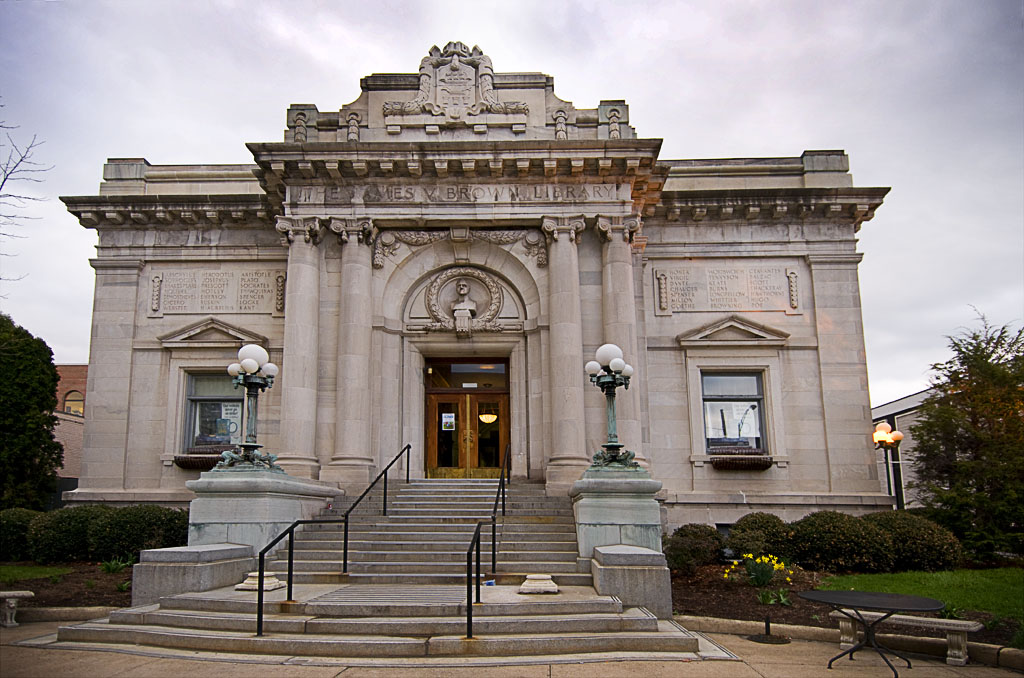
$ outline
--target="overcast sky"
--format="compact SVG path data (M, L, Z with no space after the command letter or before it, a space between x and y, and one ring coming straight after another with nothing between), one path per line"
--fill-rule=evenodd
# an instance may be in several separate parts
M530 2L332 2L292 1L0 2L0 119L20 127L12 133L22 144L35 134L45 141L35 159L54 168L30 191L46 200L29 206L24 214L38 218L19 230L23 238L1 242L0 277L21 280L0 282L0 309L50 344L58 362L88 362L95 232L80 227L56 196L96 194L107 157L144 157L153 163L251 163L245 142L281 141L287 105L313 102L322 110L337 110L359 95L359 77L376 72L415 72L430 46L456 40L481 46L499 72L544 72L554 77L556 95L588 109L603 99L625 99L639 137L664 139L662 159L797 156L805 149L846 149L856 185L893 187L884 204L860 232L860 275L872 402L877 405L927 387L929 365L948 356L945 335L976 324L974 307L995 323L1019 326L1024 315L1024 26L1021 0L705 2Z

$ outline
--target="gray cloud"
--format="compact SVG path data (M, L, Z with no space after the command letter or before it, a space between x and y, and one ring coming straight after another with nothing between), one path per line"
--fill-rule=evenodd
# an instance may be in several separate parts
M0 286L0 308L49 342L62 362L86 362L93 276L87 262L96 238L62 210L55 196L95 193L106 157L145 157L156 163L249 162L245 141L280 140L287 104L307 101L334 110L358 96L358 78L373 72L412 72L430 45L456 39L482 46L500 71L542 71L555 77L556 93L584 107L612 97L629 101L631 122L642 136L664 138L663 158L797 155L807 148L845 148L857 185L894 187L878 215L861 230L861 285L873 402L883 402L925 387L928 364L946 357L944 336L973 321L972 303L996 324L1024 319L1024 40L1020 2L942 0L823 2L519 2L515 3L413 2L151 2L0 3L0 68L4 118L47 140L39 159L56 166L39 189L50 201L32 208L39 220L7 249L18 256L0 260L2 276L29 275L25 280Z

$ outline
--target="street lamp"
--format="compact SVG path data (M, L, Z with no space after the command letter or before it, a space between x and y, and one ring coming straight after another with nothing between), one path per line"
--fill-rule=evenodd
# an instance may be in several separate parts
M277 366L269 361L269 353L262 347L255 344L246 344L238 352L238 361L229 365L226 372L233 377L234 387L244 386L246 391L245 426L245 439L236 450L226 450L221 455L222 459L213 470L217 471L236 470L270 470L284 473L283 469L276 465L276 455L260 453L261 445L257 444L257 435L256 430L259 393L273 386L273 381L279 370Z
M596 453L593 458L592 468L613 466L628 468L640 467L634 460L634 452L623 450L624 446L618 441L615 402L616 389L621 386L627 389L634 371L633 367L624 361L621 348L611 343L599 347L595 354L595 360L587 362L584 368L590 379L606 396L607 442L602 445L603 450Z
M883 450L887 481L889 477L890 460L891 458L893 492L895 496L897 510L905 509L905 503L899 446L904 437L904 433L893 429L889 423L884 421L877 424L872 436L875 448Z

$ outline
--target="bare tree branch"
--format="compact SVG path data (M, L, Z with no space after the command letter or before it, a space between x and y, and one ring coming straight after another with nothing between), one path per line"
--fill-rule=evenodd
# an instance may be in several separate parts
M46 166L34 160L34 156L43 142L34 134L27 143L20 144L11 133L19 127L6 124L5 120L0 120L0 130L5 130L0 138L0 243L9 238L18 238L25 237L15 232L27 222L39 218L25 213L31 203L42 202L44 198L32 195L22 187L26 184L42 183L43 179L41 175L50 170L53 166ZM0 282L13 280L0 274ZM6 252L0 251L0 256L11 256ZM0 109L5 106L0 102Z

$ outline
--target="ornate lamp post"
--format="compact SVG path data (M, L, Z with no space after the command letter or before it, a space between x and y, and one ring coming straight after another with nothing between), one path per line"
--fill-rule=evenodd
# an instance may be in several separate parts
M889 478L890 458L892 467L892 490L895 497L897 510L905 509L905 503L899 446L905 435L898 430L894 430L888 422L880 422L876 427L872 437L875 444L875 449L883 449L887 478L887 482Z
M270 470L284 473L283 469L275 464L276 455L260 453L256 430L259 393L273 386L274 377L278 374L278 367L269 361L269 354L262 346L249 344L242 347L238 353L238 361L227 366L228 374L232 376L234 387L244 386L246 390L245 427L245 439L236 450L228 450L222 453L222 459L214 469L215 471L236 470Z
M631 376L634 371L632 366L624 362L621 348L614 344L604 344L597 349L594 360L587 362L584 368L592 383L604 393L606 398L607 442L602 445L603 451L597 452L593 458L592 469L599 467L638 468L639 466L634 460L635 454L629 450L623 451L624 445L618 441L615 403L616 389L622 387L628 389Z

